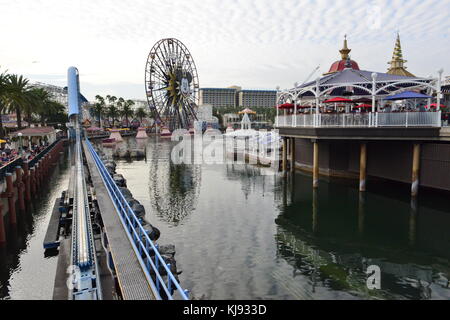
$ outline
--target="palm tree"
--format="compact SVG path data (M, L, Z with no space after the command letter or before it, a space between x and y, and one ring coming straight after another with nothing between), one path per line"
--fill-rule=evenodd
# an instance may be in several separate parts
M132 100L128 100L124 101L122 106L121 113L122 117L125 117L126 123L128 127L129 125L129 123L128 118L132 116L133 116L134 110L133 112L132 106L136 103Z
M102 96L98 95L96 95L95 98L97 102L95 103L93 108L94 112L98 117L99 125L101 129L102 127L102 123L101 118L104 113L105 113L106 103L105 105L105 100Z
M6 97L7 104L9 111L15 111L17 118L17 124L19 131L22 127L21 118L21 113L26 107L28 103L26 92L28 88L28 80L21 75L11 74L8 78L7 82Z
M0 137L4 137L4 133L2 119L2 115L5 111L6 107L7 84L9 75L8 76L7 71L0 73Z
M135 112L135 114L140 120L140 121L142 125L142 121L147 115L147 113L143 107L139 107Z
M43 113L45 113L50 110L46 110L47 104L50 100L51 96L49 92L42 88L31 88L25 92L27 103L24 107L24 111L26 115L28 123L28 127L30 127L32 119L32 114L33 112L40 115ZM41 115L41 123L45 123L42 120L43 117Z
M106 98L108 100L108 104L111 105L112 105L116 102L114 101L117 101L117 97L109 95L107 95Z
M116 106L115 105L115 101L117 101L117 97L109 95L107 95L106 98L108 101L108 109L107 113L109 117L112 117L112 127L114 127L115 117L117 116L118 110Z
M117 116L118 112L118 111L117 107L113 104L111 104L108 106L107 115L112 118L112 126L114 129L115 120Z
M64 105L51 99L48 97L47 99L43 100L42 99L40 105L39 103L39 108L36 113L39 115L41 125L44 126L48 119L53 116L59 114L64 113L65 109Z

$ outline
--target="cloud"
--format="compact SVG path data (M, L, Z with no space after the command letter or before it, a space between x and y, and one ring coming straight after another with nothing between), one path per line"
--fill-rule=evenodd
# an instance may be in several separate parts
M449 72L450 63L447 57L450 50L448 9L450 0L376 0L372 1L330 0L200 0L163 2L154 0L70 0L10 1L0 0L0 29L8 31L1 33L2 50L0 54L0 66L30 76L34 74L64 74L69 66L74 65L79 68L82 81L92 94L87 97L92 98L97 89L100 94L108 94L108 84L119 95L143 99L146 93L137 89L143 81L145 62L150 49L160 38L177 37L189 48L199 71L200 86L225 86L236 84L246 87L290 87L295 82L302 82L318 64L325 73L331 63L339 58L338 50L341 46L344 34L348 35L352 56L364 69L385 71L392 54L396 33L400 30L404 54L410 71L418 75L434 74L441 66ZM55 80L48 76L49 83Z

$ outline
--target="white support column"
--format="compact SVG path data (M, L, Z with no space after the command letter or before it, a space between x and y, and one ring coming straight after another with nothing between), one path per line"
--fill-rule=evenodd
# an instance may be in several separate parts
M296 98L298 97L295 97L294 102L294 111L293 118L294 116L293 121L293 127L296 127L297 125L297 100Z
M279 110L278 105L279 101L277 101L276 110L276 122L275 120L276 124L276 128L277 127L279 126L279 122L278 124L279 120L278 121L279 114Z
M372 111L373 113L376 112L376 85L377 73L372 73L372 107Z
M437 103L436 110L439 111L440 111L440 101L441 91L442 79L443 69L440 69L438 72L437 90Z

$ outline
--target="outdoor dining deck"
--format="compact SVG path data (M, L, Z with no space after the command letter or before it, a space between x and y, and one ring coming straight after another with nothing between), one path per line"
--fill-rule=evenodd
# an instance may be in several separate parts
M400 127L404 128L411 127L442 127L442 111L436 112L379 112L357 113L324 113L302 114L281 115L276 117L275 122L275 127L305 127L303 128L311 127L315 128L320 127L338 127L342 128L347 127Z

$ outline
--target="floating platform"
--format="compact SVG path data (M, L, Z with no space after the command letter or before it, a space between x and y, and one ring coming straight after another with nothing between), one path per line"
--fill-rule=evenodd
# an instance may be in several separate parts
M61 213L60 206L61 198L57 198L55 201L50 220L44 240L43 245L44 249L54 249L58 248L60 244L59 237L60 221Z

